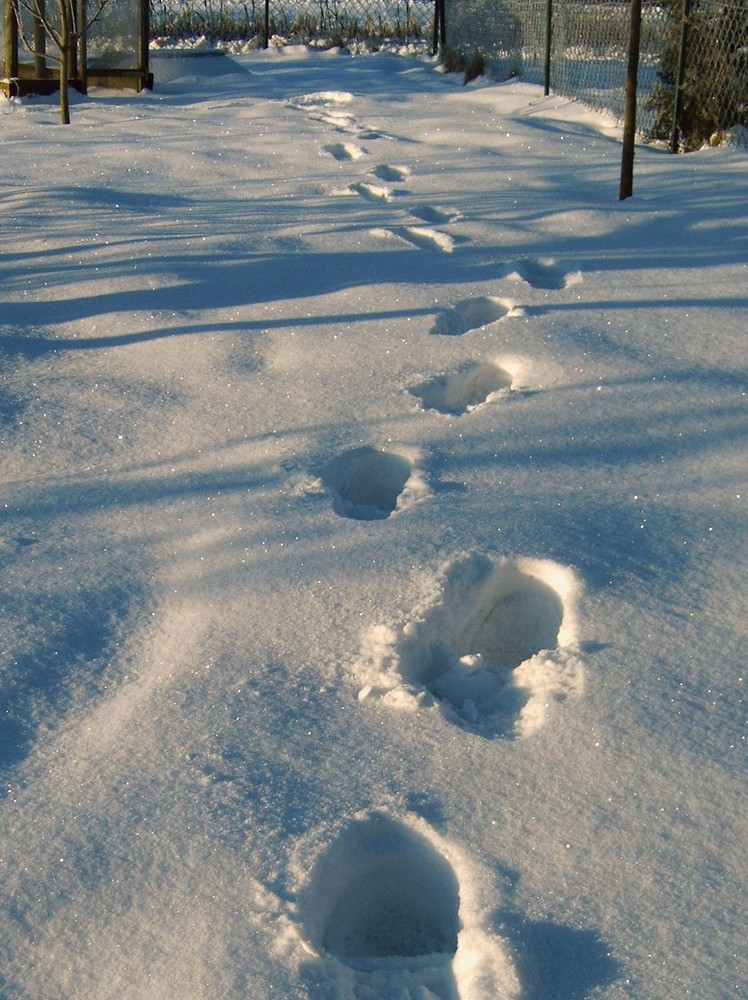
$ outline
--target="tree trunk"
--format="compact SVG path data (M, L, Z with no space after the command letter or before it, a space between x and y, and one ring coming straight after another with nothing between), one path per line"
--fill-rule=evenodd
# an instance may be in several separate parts
M60 31L60 87L59 85L61 124L70 125L69 94L69 84L71 45L75 42L72 30L69 0L59 0L61 20Z
M69 94L68 80L69 70L69 52L66 50L60 54L60 84L59 88L60 98L60 107L61 123L65 125L70 125Z

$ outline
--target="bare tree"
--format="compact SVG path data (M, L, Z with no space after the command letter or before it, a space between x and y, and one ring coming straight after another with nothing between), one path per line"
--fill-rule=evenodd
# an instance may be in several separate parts
M75 63L79 43L84 40L91 26L99 19L109 0L93 0L91 11L87 9L86 0L52 0L51 11L48 11L46 0L10 0L14 11L20 36L26 48L35 56L39 71L48 58L59 64L60 84L59 88L61 120L62 124L70 124L70 113L68 87L72 69ZM32 29L28 30L28 17L24 19L24 14L30 15ZM56 51L48 49L47 40L51 40Z

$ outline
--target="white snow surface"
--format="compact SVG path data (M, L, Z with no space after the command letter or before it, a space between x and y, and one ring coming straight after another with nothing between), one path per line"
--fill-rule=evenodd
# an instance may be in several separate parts
M271 1000L536 1000L722 998L747 996L745 680L748 438L746 153L720 147L681 157L638 147L634 198L618 202L621 130L613 121L519 81L465 85L428 57L362 56L291 46L237 56L154 55L154 93L74 95L72 127L60 127L55 98L1 100L0 283L1 587L0 997L4 1000Z

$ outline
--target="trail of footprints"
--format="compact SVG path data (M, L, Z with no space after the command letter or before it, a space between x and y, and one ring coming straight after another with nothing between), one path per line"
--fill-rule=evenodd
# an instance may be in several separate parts
M548 560L499 558L475 551L443 566L436 600L414 609L407 624L399 629L378 623L363 631L359 656L351 672L360 703L377 700L394 710L436 712L451 724L484 739L520 739L530 735L546 722L549 707L581 692L582 672L575 620L580 585L571 569ZM465 993L464 971L486 983L486 995L517 997L523 991L502 941L483 927L470 927L471 914L459 910L465 887L445 845L417 816L397 817L381 810L356 816L317 859L298 903L305 946L353 1000L375 1000L388 995L415 1000L456 1000ZM322 468L320 478L338 516L364 521L387 520L427 495L414 453L363 446L342 453ZM459 416L518 391L515 375L493 360L474 359L455 369L416 383L409 390L423 410ZM382 135L357 123L349 108L354 98L348 93L322 92L297 97L291 104L349 138L324 145L324 152L340 162L366 161L371 155L366 145ZM454 338L522 314L512 301L488 295L460 301L437 315L431 334ZM373 235L403 241L417 248L452 253L456 242L445 228L461 216L454 210L434 205L412 208L413 224L375 229ZM384 204L405 193L412 171L406 166L378 164L366 176L330 193ZM550 257L515 261L505 273L537 289L562 290L582 279Z
M580 586L572 570L549 560L495 557L476 551L443 565L435 600L414 609L403 627L374 624L362 633L359 657L350 670L360 704L376 701L393 710L433 713L477 738L495 740L524 739L545 723L548 707L580 692L582 681L575 620ZM452 849L420 816L373 809L342 823L335 839L313 859L296 903L300 934L308 956L329 974L332 994L353 1000L455 1000L470 995L470 983L480 982L482 996L519 997L523 991L505 942L482 923L481 907L461 905L472 895L471 876ZM386 521L428 495L415 451L361 446L337 455L319 473L338 516L361 521ZM515 374L492 360L472 359L456 369L415 383L409 390L423 409L458 417L518 391ZM325 145L324 152L342 164L367 160L367 146L382 134L358 124L349 109L353 95L337 91L300 96L289 103L346 137ZM437 315L431 334L457 338L521 314L511 301L487 295L457 302ZM456 244L444 229L460 217L456 211L435 205L413 208L414 224L374 232L424 248L450 253ZM381 164L340 192L383 204L402 191L412 176L408 166ZM535 288L559 291L582 279L551 258L517 260L508 271Z
M349 92L319 91L294 98L288 102L289 106L305 112L309 117L353 138L326 144L323 148L326 154L341 162L352 162L366 160L371 155L364 144L384 137L380 131L359 124L349 109L355 98ZM414 223L373 229L372 234L381 238L398 240L420 249L451 253L455 245L455 238L437 226L445 226L460 217L456 210L427 206L413 208ZM338 197L358 196L368 201L384 204L408 192L402 187L410 179L412 171L408 166L379 164L370 171L370 177L354 181L344 187L334 189L331 194Z

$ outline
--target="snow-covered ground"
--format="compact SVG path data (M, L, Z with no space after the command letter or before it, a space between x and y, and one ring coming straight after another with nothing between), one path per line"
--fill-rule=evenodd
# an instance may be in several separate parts
M428 58L352 57L291 47L232 58L155 56L155 92L75 97L72 127L58 126L55 98L0 102L0 331L2 738L0 994L4 1000L355 998L359 1000L558 1000L746 997L746 770L745 703L748 424L746 330L748 172L745 153L721 148L676 158L650 147L637 150L635 197L619 203L620 129L612 122L521 82L464 86Z

